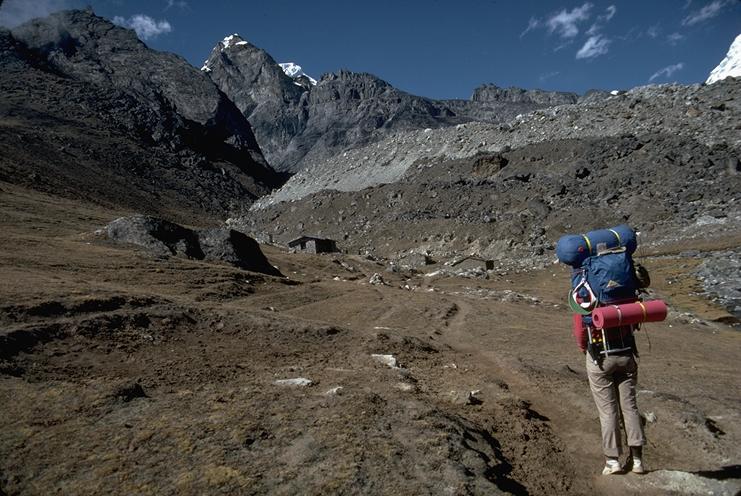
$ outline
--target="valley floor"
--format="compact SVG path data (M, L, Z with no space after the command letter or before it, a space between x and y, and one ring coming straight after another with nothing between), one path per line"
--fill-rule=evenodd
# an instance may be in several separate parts
M419 273L389 272L378 262L350 255L295 255L267 245L264 253L288 278L274 278L222 265L176 258L160 259L98 239L94 230L125 214L4 184L0 185L0 228L4 238L0 252L0 494L567 494L734 494L741 489L741 333L719 321L725 313L698 295L691 264L673 260L674 246L643 260L654 276L656 297L666 298L672 310L666 322L645 326L636 339L641 351L638 402L646 420L648 475L602 476L597 413L586 380L583 357L573 342L565 296L569 274L558 264L536 272L495 276L489 280L427 277ZM309 386L282 385L276 380L309 378ZM374 355L392 355L399 362L393 368ZM368 284L374 272L382 275L386 285Z

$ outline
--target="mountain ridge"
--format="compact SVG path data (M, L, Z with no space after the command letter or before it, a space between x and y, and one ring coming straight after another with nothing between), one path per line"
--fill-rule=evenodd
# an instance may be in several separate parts
M129 208L142 208L155 214L165 211L182 220L186 212L198 218L222 217L237 202L248 203L282 183L283 178L267 165L246 119L231 101L205 76L179 56L152 51L131 31L117 26L89 11L64 11L42 19L35 19L3 33L0 60L2 64L0 113L14 118L7 120L0 135L6 154L0 160L0 176L5 181Z
M307 81L301 84L283 73L283 68L266 52L234 34L217 43L202 68L228 97L233 100L251 123L261 147L269 162L278 170L294 173L352 148L377 142L392 133L404 130L446 127L474 121L501 122L522 113L557 103L575 103L578 98L575 94L539 90L501 89L488 84L476 89L471 100L438 100L410 94L399 89L373 74L342 69L322 75L315 85Z

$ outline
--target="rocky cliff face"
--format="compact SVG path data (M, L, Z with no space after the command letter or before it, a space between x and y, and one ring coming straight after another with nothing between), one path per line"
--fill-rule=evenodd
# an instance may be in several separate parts
M269 163L278 169L285 170L284 164L297 160L295 151L290 150L292 139L305 129L305 119L302 119L301 98L306 89L295 84L268 53L244 40L235 33L217 44L204 64L202 70L237 106L251 124L261 148Z
M281 177L266 164L245 117L210 79L178 56L149 50L131 31L118 27L88 11L67 11L30 22L0 36L0 113L8 118L0 136L4 153L0 160L0 179L109 204L158 212L162 208L181 219L185 210L202 216L223 215L235 202L248 202L280 184Z
M341 151L377 141L396 131L431 127L435 128L461 122L461 118L443 104L403 92L371 74L340 71L332 74L325 75L306 97L306 109L307 123L304 131L297 141L306 151L300 165L312 164L337 154Z
M450 109L429 100L404 93L370 74L357 74L346 71L325 75L316 86L309 84L296 84L266 52L234 34L217 44L202 69L238 107L252 124L258 141L270 164L279 170L296 172L309 163L324 159L345 149L359 146L379 139L391 131L424 127L436 127L460 121Z
M520 103L528 103L546 106L551 106L577 103L579 97L574 93L561 92L538 90L527 90L515 87L505 88L498 87L494 85L488 84L479 87L474 90L471 100L475 102L497 102Z
M469 123L451 128L418 130L393 135L380 143L352 150L317 164L310 170L302 171L294 176L280 189L253 204L257 208L283 201L291 201L324 189L357 191L380 184L398 181L411 169L421 164L434 164L522 147L535 143L590 138L617 137L628 134L640 136L652 133L665 133L711 146L722 144L738 151L741 147L738 137L738 117L741 113L738 102L739 84L730 80L720 87L708 86L647 86L616 95L595 95L576 105L566 105L537 110L521 115L501 124Z
M21 25L12 31L14 37L25 45L28 50L45 59L51 69L68 77L102 86L111 86L132 94L158 112L175 112L184 120L201 126L211 141L221 141L238 153L245 152L256 162L264 166L265 162L257 146L248 123L240 117L233 104L208 79L179 56L150 50L132 31L118 27L88 11L65 11Z
M499 88L488 86L478 89L471 100L437 101L408 94L371 74L342 71L324 75L316 85L309 81L295 80L285 75L280 66L263 50L232 34L217 44L202 69L237 105L253 126L258 142L269 163L278 170L294 172L311 167L346 150L377 142L396 132L408 130L445 127L472 121L500 122L541 107L576 102L576 95L564 93Z

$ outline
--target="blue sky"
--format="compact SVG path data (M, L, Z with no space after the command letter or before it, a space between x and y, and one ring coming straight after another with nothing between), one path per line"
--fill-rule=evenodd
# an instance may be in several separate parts
M484 83L579 92L591 89L626 89L643 84L672 82L689 83L702 82L725 55L733 39L741 32L741 0L546 1L472 0L378 0L371 2L332 0L295 1L291 0L240 1L231 0L6 0L2 9L7 17L22 3L32 10L91 5L97 14L136 28L151 48L179 53L198 68L217 41L234 32L267 51L279 62L297 62L313 77L342 68L372 73L408 92L433 98L469 98L474 88Z

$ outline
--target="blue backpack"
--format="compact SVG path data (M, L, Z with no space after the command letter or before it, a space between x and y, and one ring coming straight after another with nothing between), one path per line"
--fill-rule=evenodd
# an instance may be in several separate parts
M583 278L595 294L598 304L610 304L636 298L638 287L634 274L634 268L632 258L624 248L603 252L586 259L580 269L575 270L572 276L572 285L575 288Z
M572 276L572 295L578 297L578 303L588 314L595 306L635 300L640 286L635 275L635 268L632 256L637 246L636 233L627 225L621 225L613 228L591 231L583 235L566 235L559 239L555 250L560 261L573 267Z

